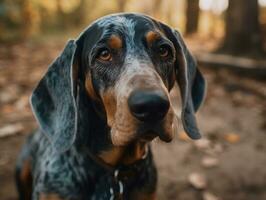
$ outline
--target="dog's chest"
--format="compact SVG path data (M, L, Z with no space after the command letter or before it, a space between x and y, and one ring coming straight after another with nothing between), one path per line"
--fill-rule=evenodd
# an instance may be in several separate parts
M115 199L123 198L124 199L130 199L131 194L139 190L146 191L155 190L157 178L156 170L153 161L151 152L145 160L142 160L131 166L123 167L109 171L103 168L83 152L78 151L74 146L69 150L62 154L56 154L48 148L43 153L42 160L38 160L34 168L39 170L34 172L38 175L36 182L36 189L40 191L46 190L51 191L55 191L63 196L72 196L73 198L86 199L94 199L101 200L114 198Z

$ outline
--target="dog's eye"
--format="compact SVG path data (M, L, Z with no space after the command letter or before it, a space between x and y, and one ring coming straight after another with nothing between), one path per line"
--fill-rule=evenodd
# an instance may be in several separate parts
M112 60L112 56L109 50L107 49L104 49L100 50L97 56L97 59L103 61L111 61Z
M168 57L170 53L170 47L169 49L168 45L161 45L159 48L159 55L164 58Z

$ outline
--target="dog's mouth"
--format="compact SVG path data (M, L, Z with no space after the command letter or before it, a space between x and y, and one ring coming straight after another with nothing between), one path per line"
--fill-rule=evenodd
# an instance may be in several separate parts
M150 142L157 137L159 136L154 133L147 133L149 134L145 133L144 135L139 138L140 143L141 142L145 142L144 143Z
M133 141L137 141L145 143L149 143L150 142L156 138L158 138L162 141L167 143L172 141L173 135L172 123L170 123L166 121L164 123L163 121L159 123L141 123L136 125L133 129L123 130L124 131L117 129L112 129L111 133L113 144L116 146L126 146Z
M154 108L150 113L146 112L144 114L148 113L145 119L140 118L136 113L145 111L151 107L139 107L142 109L136 110L131 110L126 107L121 103L117 108L115 114L113 118L108 115L107 119L109 119L108 123L111 129L111 138L113 146L125 146L133 141L137 141L150 142L158 137L161 141L165 142L169 142L172 140L173 136L174 113L172 107L168 108L164 110L164 116L160 117L156 116L152 117L154 115L160 113L160 107L153 105L153 99L152 97L150 103Z
M171 130L169 130L165 129L165 123L161 122L161 123L143 124L141 124L137 130L137 138L141 141L146 142L150 142L156 138L158 137L161 140L165 142L170 142L172 139L172 135Z

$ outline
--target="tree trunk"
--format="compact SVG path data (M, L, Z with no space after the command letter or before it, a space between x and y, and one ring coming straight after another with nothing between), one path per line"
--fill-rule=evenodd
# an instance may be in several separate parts
M126 2L127 4L126 0L119 0L117 1L118 5L118 12L124 12L125 10Z
M186 15L186 34L191 34L197 32L199 17L199 0L187 0Z
M229 6L226 15L225 39L221 49L222 52L233 54L246 54L255 55L263 53L262 41L261 37L259 21L259 9L257 0L229 0Z
M154 18L159 19L160 19L160 13L161 15L160 11L160 8L162 4L162 0L154 0L152 4L152 14Z

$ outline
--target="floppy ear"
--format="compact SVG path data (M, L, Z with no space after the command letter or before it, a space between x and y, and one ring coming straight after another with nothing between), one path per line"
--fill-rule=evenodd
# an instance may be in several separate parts
M50 65L48 70L32 93L31 100L32 109L42 131L48 138L56 150L61 152L67 150L73 143L75 139L77 128L77 117L76 92L77 82L76 84L77 70L73 63L74 56L76 48L76 43L74 40L70 40L59 57Z
M201 72L197 69L196 68L196 72L195 77L193 82L192 91L192 99L195 113L196 113L202 104L204 100L206 93L206 82Z
M202 103L205 95L205 80L197 67L196 61L188 50L183 40L181 35L176 31L161 23L161 26L171 41L173 42L177 52L176 59L175 67L176 79L178 83L182 100L182 110L181 117L184 129L190 138L197 139L201 138L201 136L196 122L195 113L198 109Z
M188 50L183 41L180 35L175 31L174 33L176 36L180 46L179 52L177 52L177 60L175 65L176 69L176 78L180 89L180 93L182 98L182 120L184 129L187 133L192 139L197 139L202 138L199 131L194 113L196 112L203 101L204 96L205 92L205 81L199 70L197 68L196 62Z

